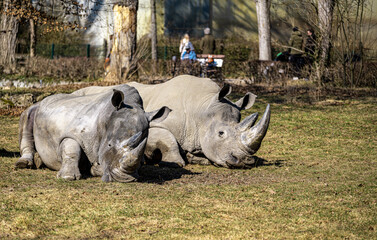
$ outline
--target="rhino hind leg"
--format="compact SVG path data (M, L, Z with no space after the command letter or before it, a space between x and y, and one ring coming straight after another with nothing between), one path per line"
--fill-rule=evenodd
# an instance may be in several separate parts
M38 108L39 104L35 104L23 112L20 118L19 129L19 142L20 152L21 156L15 164L15 168L31 168L35 167L34 160L34 154L36 153L34 139L33 130L34 122L34 118L36 111Z
M187 164L182 157L180 148L173 134L169 131L165 129L157 128L150 128L149 131L146 150L145 151L146 163L154 163L159 162L159 166L176 167L183 167Z
M62 156L62 165L58 173L57 172L57 177L60 178L67 180L77 180L81 178L81 174L79 168L79 163L82 151L80 145L74 140L69 138L65 138L62 142L60 147Z

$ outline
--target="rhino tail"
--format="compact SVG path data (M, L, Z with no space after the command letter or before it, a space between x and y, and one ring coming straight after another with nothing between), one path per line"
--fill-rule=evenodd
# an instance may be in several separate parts
M23 112L20 118L19 127L19 140L20 154L21 156L15 164L15 168L35 168L34 158L34 154L36 153L33 133L34 121L35 115L39 107L39 103L33 105Z

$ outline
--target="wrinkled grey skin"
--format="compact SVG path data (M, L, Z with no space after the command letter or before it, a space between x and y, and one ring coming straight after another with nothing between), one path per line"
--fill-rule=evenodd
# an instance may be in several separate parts
M102 180L106 182L111 181L128 182L136 180L138 176L137 172L143 159L143 155L147 139L149 124L153 122L158 122L164 120L171 110L163 107L149 113L144 112L141 99L136 89L126 85L122 85L111 91L103 91L96 94L85 95L71 94L59 94L48 97L27 109L20 117L20 145L21 157L15 165L19 168L25 168L34 166L34 154L37 150L42 161L48 168L59 171L56 177L68 180L81 179L79 164L86 156L91 165L90 173L94 176L102 176Z
M154 110L167 105L172 111L164 121L150 124L149 135L145 155L152 162L161 160L161 164L184 166L185 162L184 158L186 153L187 160L191 163L209 164L211 161L214 165L230 168L251 168L255 161L252 155L257 152L268 129L270 117L270 109L268 105L260 121L255 125L258 116L256 112L240 122L241 116L240 111L251 107L254 103L256 96L249 93L234 103L225 98L232 91L228 85L221 89L213 80L186 75L182 75L174 78L165 83L154 85L145 85L134 82L128 84L135 87L139 92L143 100L143 106L148 111ZM86 93L101 91L97 86L85 89Z

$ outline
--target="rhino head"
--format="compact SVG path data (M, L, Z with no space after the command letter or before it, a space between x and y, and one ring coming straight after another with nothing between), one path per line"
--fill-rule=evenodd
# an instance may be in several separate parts
M254 160L252 156L260 148L262 141L266 134L269 125L270 117L270 106L268 105L260 121L255 125L259 113L255 113L248 116L240 123L241 115L239 110L247 109L251 107L254 103L256 96L250 93L248 93L241 99L234 103L225 98L231 91L230 86L225 85L217 95L212 98L207 110L203 112L204 115L202 119L206 120L199 134L202 151L206 157L216 165L229 168L250 168L254 164Z
M171 110L167 107L163 107L153 112L144 112L139 94L132 96L127 95L127 98L137 97L131 101L126 101L123 92L114 89L111 101L113 108L108 117L109 119L104 126L105 130L104 140L100 149L100 159L102 159L103 168L102 176L102 180L106 182L110 181L127 182L136 180L138 176L137 173L143 159L143 155L146 144L148 134L149 122L161 122L167 117Z

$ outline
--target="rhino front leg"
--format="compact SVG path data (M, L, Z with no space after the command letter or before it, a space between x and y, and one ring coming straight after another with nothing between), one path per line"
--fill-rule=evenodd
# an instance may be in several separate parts
M98 177L103 176L103 170L101 165L96 162L95 162L92 166L90 170L91 175L95 177Z
M35 113L38 108L38 104L37 104L30 107L22 113L20 118L19 129L19 140L20 152L21 156L15 164L15 168L30 168L34 167L34 155L36 151L35 148L34 137L33 133L34 119Z
M69 138L65 138L62 142L60 147L62 156L62 165L58 173L57 172L57 177L60 178L67 180L77 180L81 178L81 175L79 169L79 162L81 155L81 150L82 152L80 145L74 140Z
M157 128L150 128L148 135L147 146L145 150L145 155L147 159L148 164L148 160L152 162L159 162L159 166L178 167L184 167L186 164L180 152L180 148L173 134L169 131L165 129Z
M186 154L187 159L190 164L209 165L211 165L211 163L208 159L203 156L202 157L200 156L193 155L192 153L188 152Z

